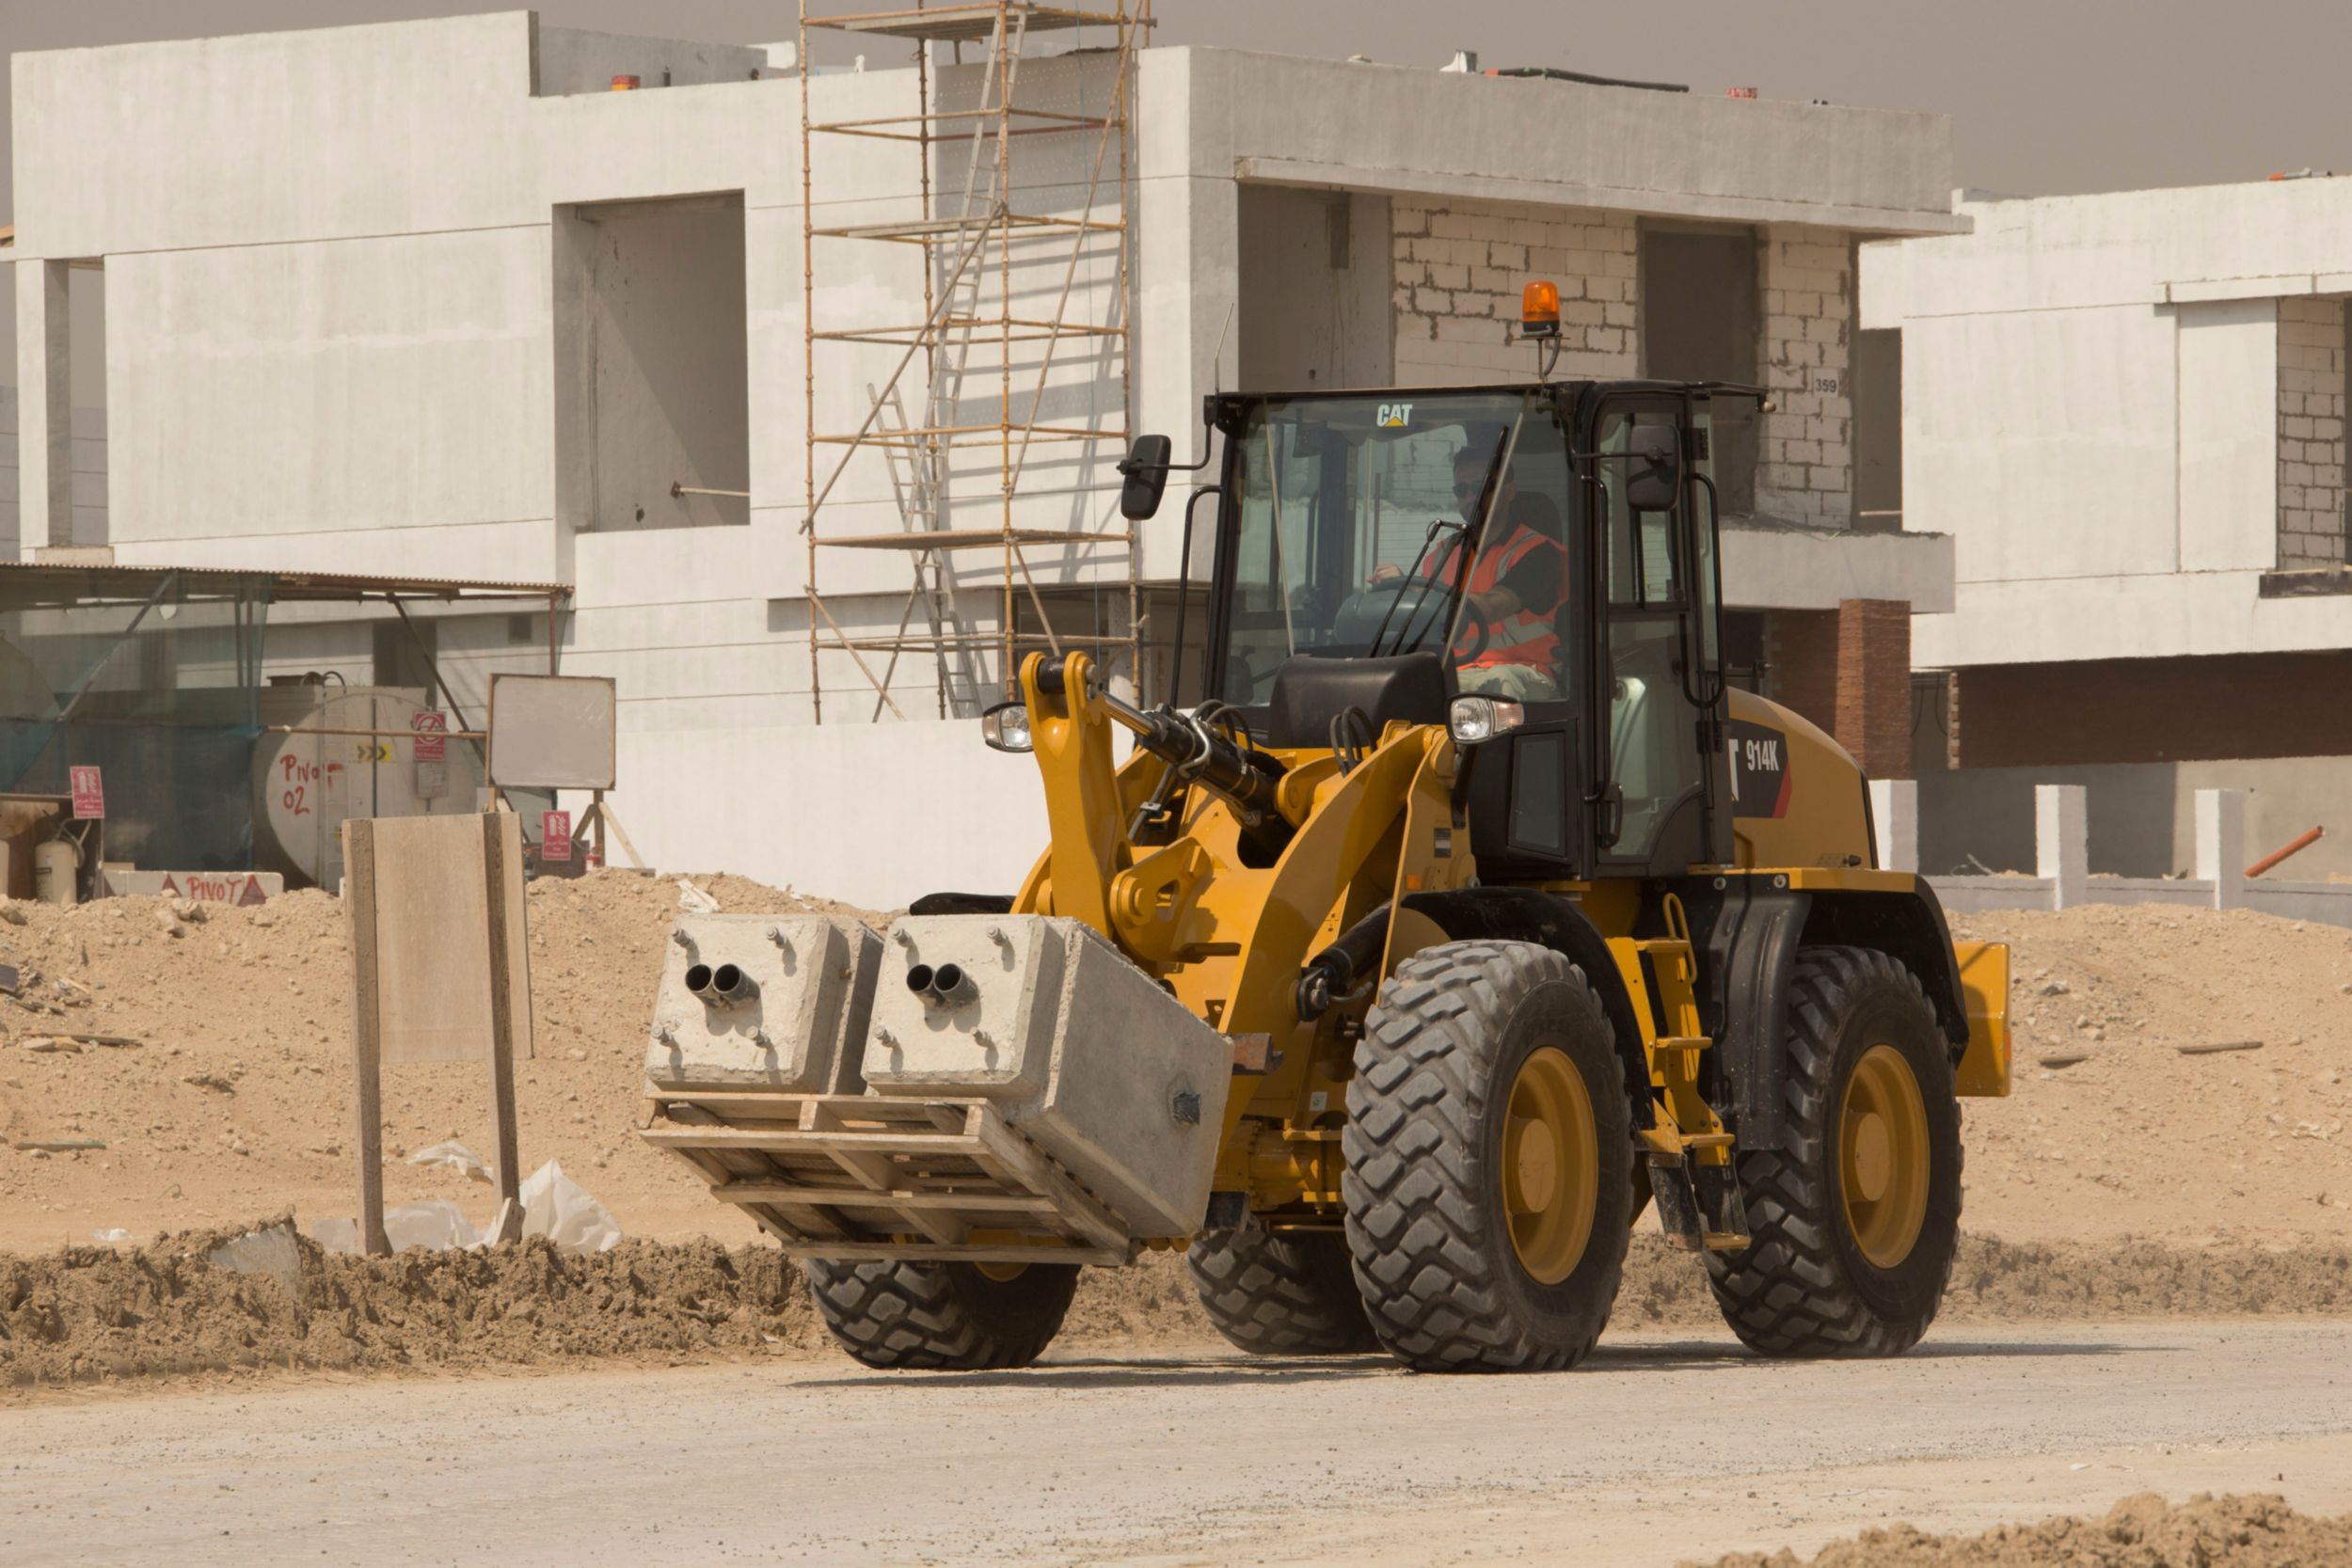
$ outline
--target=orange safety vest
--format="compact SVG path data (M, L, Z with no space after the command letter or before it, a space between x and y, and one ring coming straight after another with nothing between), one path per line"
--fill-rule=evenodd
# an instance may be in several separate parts
M1466 661L1464 669L1521 664L1549 670L1558 664L1558 638L1553 619L1557 607L1527 607L1502 620L1486 623L1486 644L1475 658ZM1492 592L1514 566L1536 550L1547 548L1561 552L1563 587L1566 582L1566 560L1564 546L1531 528L1520 527L1501 548L1484 552L1473 567L1465 592L1479 594ZM1454 569L1460 547L1456 546L1436 575L1444 581ZM1466 629L1465 642L1471 641Z

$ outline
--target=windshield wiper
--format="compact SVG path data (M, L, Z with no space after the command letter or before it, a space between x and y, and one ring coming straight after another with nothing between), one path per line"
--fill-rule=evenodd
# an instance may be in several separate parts
M1491 500L1501 469L1515 442L1518 427L1516 423L1499 438L1479 492L1481 503L1475 524L1449 524L1440 519L1432 522L1421 552L1416 557L1412 568L1416 572L1441 531L1452 529L1461 532L1456 544L1454 580L1438 608L1441 618L1467 583L1470 566L1492 508ZM1402 653L1418 643L1420 633L1414 630L1431 590L1438 585L1435 578L1423 581L1421 595L1400 631L1395 653ZM1394 610L1414 579L1409 571L1384 618L1366 657L1380 657L1381 641ZM1414 633L1409 641L1405 634Z
M1366 657L1380 657L1382 641L1398 607L1418 579L1422 594L1400 629L1396 653L1403 653L1410 644L1406 634L1412 631L1431 589L1437 585L1434 578L1418 578L1420 569L1440 534L1449 531L1459 533L1466 530L1467 524L1433 518L1425 534L1423 543L1408 569L1401 578L1372 641Z

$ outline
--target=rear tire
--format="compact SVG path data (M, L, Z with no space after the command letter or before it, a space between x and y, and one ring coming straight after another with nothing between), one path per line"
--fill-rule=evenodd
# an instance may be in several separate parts
M814 1300L830 1331L851 1357L877 1369L972 1370L1021 1367L1035 1361L1055 1338L1070 1307L1078 1275L1077 1266L1025 1264L1001 1279L968 1262L853 1262L810 1259L804 1265Z
M1328 1231L1271 1232L1253 1218L1239 1228L1206 1232L1196 1238L1187 1252L1187 1266L1201 1306L1219 1333L1238 1349L1264 1355L1315 1355L1362 1354L1378 1348L1355 1283L1345 1236Z
M1605 1326L1618 1286L1631 1222L1632 1145L1624 1073L1602 1006L1581 972L1556 951L1529 942L1480 941L1438 944L1401 965L1368 1017L1349 1089L1343 1194L1357 1283L1375 1336L1406 1366L1427 1371L1556 1370L1581 1360Z
M1709 1283L1728 1325L1751 1349L1777 1357L1863 1357L1899 1354L1915 1344L1933 1321L1949 1278L1957 1245L1963 1148L1950 1051L1916 977L1897 959L1877 951L1845 946L1802 949L1791 979L1787 1042L1788 1137L1780 1149L1742 1149L1736 1158L1753 1241L1742 1252L1708 1254Z

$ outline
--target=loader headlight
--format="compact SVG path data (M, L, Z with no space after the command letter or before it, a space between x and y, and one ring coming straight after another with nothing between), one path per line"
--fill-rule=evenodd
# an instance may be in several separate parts
M1524 708L1520 703L1483 696L1466 695L1454 698L1449 710L1449 732L1458 745L1476 744L1520 726L1524 721Z
M1014 700L999 704L984 711L980 719L984 742L992 748L1005 752L1025 753L1034 751L1028 713L1024 701Z

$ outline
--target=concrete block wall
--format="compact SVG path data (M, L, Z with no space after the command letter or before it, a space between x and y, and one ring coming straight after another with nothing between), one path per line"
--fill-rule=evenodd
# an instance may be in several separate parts
M1851 335L1855 325L1853 260L1850 235L1838 230L1792 225L1766 226L1761 281L1765 295L1763 374L1777 406L1763 417L1756 487L1758 515L1842 529L1851 521L1852 467L1851 372Z
M1537 366L1534 349L1517 339L1523 286L1537 277L1555 281L1561 291L1562 351L1555 373L1564 377L1636 375L1636 230L1633 215L1621 212L1401 196L1392 199L1395 378L1400 385L1452 385L1532 379Z
M2278 562L2280 567L2344 564L2347 559L2344 508L2346 383L2345 300L2341 297L2280 298L2278 309Z

